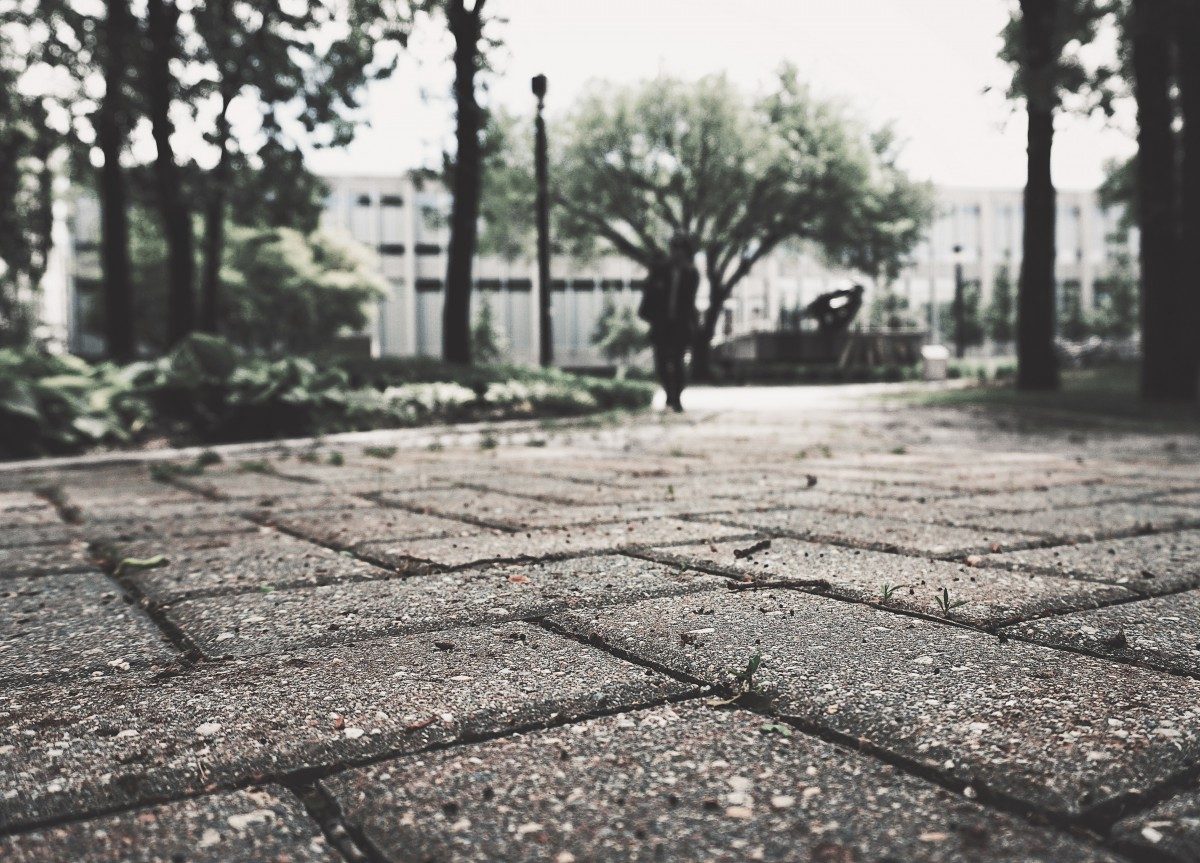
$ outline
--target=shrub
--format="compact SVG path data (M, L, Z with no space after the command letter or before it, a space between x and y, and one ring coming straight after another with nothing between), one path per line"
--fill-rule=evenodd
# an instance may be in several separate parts
M131 396L131 389L126 375L110 365L93 366L75 357L50 355L35 351L0 350L0 458L13 458L67 454L100 445L126 442L145 424L144 412Z

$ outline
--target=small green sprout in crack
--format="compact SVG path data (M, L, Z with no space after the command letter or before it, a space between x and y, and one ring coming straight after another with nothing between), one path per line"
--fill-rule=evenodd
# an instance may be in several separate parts
M482 433L479 442L479 448L483 450L489 450L496 449L499 445L499 439L493 431L487 430Z
M368 446L363 448L363 455L372 458L387 460L395 456L398 451L398 447L394 446Z
M444 451L445 447L444 443L440 440L432 440L426 447L427 451L434 452L439 452Z
M526 440L525 445L532 448L542 448L547 446L547 439L543 437L532 437Z
M893 585L889 583L883 583L881 590L882 599L885 603L890 600L893 594L900 590L910 586L905 584L901 584Z
M894 455L906 455L908 451L906 446L901 445L895 447L890 450L890 453Z
M344 466L345 462L344 454L340 451L333 451L328 455L327 462L330 466L339 467Z
M967 604L967 600L952 600L947 588L943 587L941 595L935 595L937 605L944 617L949 618L952 611Z
M745 668L732 674L733 687L735 691L733 695L726 699L717 699L710 703L718 706L734 704L740 701L747 700L766 703L770 698L763 690L756 677L763 664L763 657L760 651L756 651L747 661Z
M275 474L275 468L266 460L261 459L257 460L249 460L238 462L237 471L244 473L252 473L268 475Z
M222 462L224 458L217 452L211 449L207 449L200 452L196 457L193 464L198 471L202 471L208 467Z
M297 459L303 463L312 464L318 464L321 460L321 455L319 451L315 449L299 452L297 455Z
M116 576L121 576L132 570L141 570L152 569L164 566L169 562L163 554L159 554L148 558L124 558L119 562L114 571Z
M773 734L785 737L791 737L793 733L791 727L785 724L772 722L764 724L760 728L760 733L767 735Z

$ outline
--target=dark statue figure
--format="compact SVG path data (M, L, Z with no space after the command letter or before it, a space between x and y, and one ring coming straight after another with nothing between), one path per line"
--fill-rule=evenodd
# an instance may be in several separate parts
M686 237L677 236L671 240L669 254L651 266L646 279L638 315L649 324L656 372L666 393L668 407L678 412L682 411L681 396L685 381L685 356L696 330L695 302L700 280L699 273L693 262L693 254L690 242Z
M862 306L864 289L863 285L855 285L851 288L834 291L820 295L804 309L804 316L815 319L821 335L832 335L847 330Z

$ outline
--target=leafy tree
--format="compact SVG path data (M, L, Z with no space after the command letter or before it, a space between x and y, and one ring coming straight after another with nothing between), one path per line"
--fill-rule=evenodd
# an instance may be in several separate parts
M30 342L36 322L36 298L51 252L53 156L59 138L49 126L47 112L42 100L22 94L17 85L24 68L15 48L0 29L0 347L22 347Z
M559 146L555 169L556 234L569 253L585 256L599 249L611 250L647 267L665 252L668 241L675 232L688 236L699 251L710 294L693 347L693 373L701 379L710 374L710 345L726 300L759 260L782 244L807 239L835 260L883 266L888 243L900 249L923 214L909 211L882 216L888 203L907 208L897 183L875 182L880 175L902 176L880 159L881 137L870 138L833 106L812 97L791 68L784 68L773 91L758 99L749 99L722 76L712 76L694 83L663 77L630 88L598 87L585 96L551 137ZM876 230L888 239L866 241Z
M1097 334L1109 338L1129 338L1138 328L1138 281L1133 267L1131 255L1125 250L1114 255L1109 275L1096 284L1097 308L1094 317L1094 329Z
M338 336L360 331L367 325L366 306L382 297L385 287L369 254L357 244L336 235L319 231L308 234L289 228L244 227L231 222L225 226L226 240L221 278L224 287L218 312L220 329L236 346L263 354L312 353L327 347ZM146 344L159 351L167 347L169 337L164 327L167 296L164 287L168 256L160 224L143 208L133 210L131 247L139 302L137 326Z
M1081 286L1075 279L1059 284L1057 319L1058 333L1061 337L1070 341L1082 341L1092 332L1091 323L1083 305Z
M591 342L598 347L605 358L617 365L617 378L624 378L631 355L649 346L649 326L637 316L633 307L627 304L617 305L610 296L606 298L591 338Z
M954 311L954 303L951 301L940 304L939 315L941 320L950 322L952 343L966 347L982 345L985 332L981 308L981 287L978 280L968 280L963 283L962 298L962 322L960 331Z
M471 334L472 350L472 357L475 362L486 364L497 364L503 359L507 351L506 341L495 322L491 303L485 293L481 299Z
M1007 344L1012 341L1014 318L1013 287L1009 267L1003 264L997 270L993 286L992 296L984 315L984 326L987 336L999 344Z
M208 73L196 90L198 96L214 99L217 107L214 127L207 138L219 155L204 184L205 244L199 322L207 331L216 331L226 211L239 223L294 227L313 231L324 187L304 168L302 152L286 136L279 113L298 114L298 121L316 145L345 145L353 137L354 125L350 112L358 106L358 90L367 79L388 74L394 66L395 53L386 46L404 46L411 22L409 5L398 0L359 0L342 11L320 0L307 0L291 4L263 4L240 0L214 0L193 8L194 29L199 40L196 56ZM228 112L237 100L254 104L263 118L259 135L252 141L233 139ZM326 32L342 33L330 46L325 44Z
M1067 97L1090 93L1095 100L1083 108L1111 110L1108 91L1093 87L1097 75L1083 62L1084 47L1090 44L1109 9L1103 0L1020 0L1002 35L1005 43L1000 56L1014 67L1009 96L1024 101L1028 123L1028 177L1025 191L1023 252L1018 294L1017 350L1018 360L1017 387L1024 390L1057 390L1059 379L1054 344L1054 330L1056 194L1050 171L1055 115L1060 112Z

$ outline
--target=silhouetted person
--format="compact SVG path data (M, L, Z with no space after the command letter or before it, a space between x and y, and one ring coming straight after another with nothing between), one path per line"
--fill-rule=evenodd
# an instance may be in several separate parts
M648 272L638 313L650 326L650 337L654 351L655 369L666 394L667 406L678 412L682 411L681 396L685 381L685 356L695 331L695 300L699 284L699 274L693 262L690 243L686 237L677 236L671 240L669 255L652 266Z
M826 293L819 296L805 308L804 315L816 319L819 332L823 335L830 335L848 329L863 304L863 285L855 285L851 288Z

